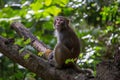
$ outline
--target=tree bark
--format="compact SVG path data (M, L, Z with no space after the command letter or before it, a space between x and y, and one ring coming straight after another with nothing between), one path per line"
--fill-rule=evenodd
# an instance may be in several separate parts
M19 51L20 49L20 47L14 44L14 40L10 39L5 39L7 38L0 37L0 52L2 53L9 58L15 62L23 66L33 72L37 74L37 75L45 80L89 80L88 76L84 75L86 74L81 73L77 73L75 70L71 69L60 69L62 70L57 69L54 67L50 65L48 61L40 57L39 57L31 52L26 50L25 50L21 52ZM22 38L23 36L25 40L28 39L32 40L31 41L30 44L37 50L40 52L46 53L45 52L49 50L50 50L44 43L40 41L27 29L22 24L18 22L14 22L11 26ZM29 56L26 60L25 57L26 55L30 55Z
M14 39L10 39L4 38L0 36L0 52L15 62L23 66L33 72L37 74L37 75L45 80L120 80L120 53L119 44L118 46L116 51L117 51L113 60L103 61L101 63L100 62L96 68L97 70L96 77L94 78L90 75L86 75L86 73L77 73L75 70L71 69L57 69L49 64L49 62L45 59L41 57L39 57L31 52L27 50L20 52L20 47L14 44ZM50 50L45 44L37 39L28 29L24 27L24 25L18 22L13 22L11 26L22 38L23 36L25 40L28 39L32 40L31 41L30 43L38 52L42 52L45 53ZM27 59L24 57L27 55L29 55Z

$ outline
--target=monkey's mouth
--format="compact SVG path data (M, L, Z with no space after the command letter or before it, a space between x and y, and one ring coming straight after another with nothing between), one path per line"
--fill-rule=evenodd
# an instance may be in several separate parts
M61 25L62 24L55 24L56 28L59 28Z
M55 25L55 28L58 29L60 28L60 25Z
M55 27L57 30L61 30L61 25L55 25Z
M61 25L61 23L57 23L54 25L59 26Z

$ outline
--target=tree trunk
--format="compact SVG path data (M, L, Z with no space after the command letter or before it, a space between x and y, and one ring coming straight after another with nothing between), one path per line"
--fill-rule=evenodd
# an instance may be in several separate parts
M57 69L49 64L49 62L45 59L41 57L39 57L31 52L27 50L25 50L21 52L20 51L21 48L13 43L14 43L14 39L8 39L1 37L0 38L0 52L15 62L23 66L33 72L37 74L37 75L45 80L120 80L120 62L120 53L119 48L115 55L114 60L110 61L104 61L102 62L96 67L97 71L96 77L91 76L93 75L88 75L85 73L79 73L77 72L73 69ZM13 22L11 26L20 36L24 37L25 40L29 39L31 40L30 42L31 46L32 46L39 52L45 53L49 51L51 51L45 44L37 39L29 30L24 27L24 25L18 22ZM27 55L29 55L27 59L25 59L26 54Z

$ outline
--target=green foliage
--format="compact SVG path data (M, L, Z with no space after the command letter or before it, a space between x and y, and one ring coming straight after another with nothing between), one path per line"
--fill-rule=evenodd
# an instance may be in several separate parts
M73 62L71 63L75 62L76 59L67 59L65 62L65 64L67 64L71 62Z
M80 67L85 68L89 68L93 69L95 74L96 70L96 64L97 64L102 60L104 55L108 54L112 56L113 59L113 56L117 50L119 45L120 45L120 14L119 10L120 4L119 0L115 1L112 0L104 2L103 0L28 0L30 1L22 0L18 1L14 0L3 0L1 1L0 2L0 36L2 36L8 38L15 38L15 44L16 44L23 48L19 51L21 53L24 49L28 49L36 53L34 49L30 46L30 39L25 40L21 38L10 28L10 24L14 21L18 21L23 23L37 38L46 44L51 48L53 49L56 43L56 40L53 35L54 30L53 25L53 20L55 16L61 15L70 18L71 24L79 38L80 38L81 44L81 54L79 55L78 64L80 64ZM15 65L9 59L2 55L1 57L0 55L0 64L4 65L0 68L0 80L14 80L15 78L19 80L21 78L26 75L26 79L30 78L40 80L40 79L35 76L31 77L31 73L29 76L29 72L25 69L21 69L18 65ZM66 60L66 63L72 62L75 60L71 59L67 59L69 60ZM28 59L30 55L26 54L23 59ZM38 56L42 56L43 53L38 53ZM107 59L111 59L111 57L107 57ZM12 66L10 67L9 65L14 65ZM17 4L15 5L12 4Z
M24 42L25 45L30 44L31 40L30 38L25 41Z
M37 76L36 75L35 73L29 73L28 76L33 77Z
M23 48L19 50L19 53L22 53L24 50L24 48Z
M43 52L39 52L38 55L39 56L43 56Z
M20 71L18 71L14 73L15 74L11 76L10 79L11 80L17 79L20 80L22 77L23 79L23 73Z
M27 53L24 55L24 59L27 60L30 56L31 55Z
M15 42L15 44L19 45L23 44L24 40L24 38L19 38L21 39L17 39Z

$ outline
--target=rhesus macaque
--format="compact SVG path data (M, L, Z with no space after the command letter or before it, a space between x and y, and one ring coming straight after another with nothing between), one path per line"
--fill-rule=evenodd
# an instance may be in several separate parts
M78 57L80 52L80 43L78 38L74 31L73 31L69 25L69 20L67 18L60 16L59 16L55 18L54 23L55 31L55 35L57 38L57 43L52 53L50 54L49 59L54 59L55 61L56 67L59 68L69 67L76 63ZM69 59L74 61L70 61L69 63L66 63L66 60L70 60Z

